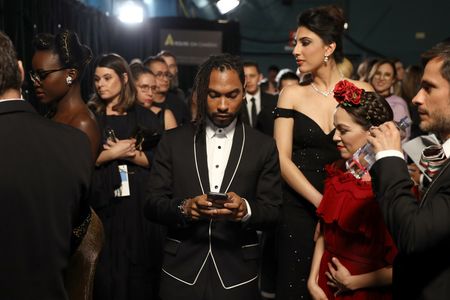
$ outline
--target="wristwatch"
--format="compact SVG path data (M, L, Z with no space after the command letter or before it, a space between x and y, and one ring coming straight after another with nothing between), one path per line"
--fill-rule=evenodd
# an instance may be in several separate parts
M186 218L190 218L189 217L186 211L185 207L188 200L189 199L184 199L183 202L182 200L178 206L178 210L179 209L181 215Z

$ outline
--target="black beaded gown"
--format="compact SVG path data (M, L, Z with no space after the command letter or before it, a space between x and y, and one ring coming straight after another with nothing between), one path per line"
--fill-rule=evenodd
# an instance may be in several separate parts
M284 199L280 223L277 232L277 260L276 299L283 300L298 299L310 299L307 284L314 248L314 232L318 220L315 213L316 209L313 205L284 183L283 195ZM323 192L324 182L326 177L325 166L341 158L333 140L334 129L326 135L316 122L303 113L291 109L275 108L274 113L274 118L294 118L292 153L292 160L308 180L319 192Z
M94 283L94 300L147 300L156 299L159 278L162 248L161 243L163 231L162 227L147 220L143 215L143 210L145 195L145 189L149 176L149 169L136 165L129 161L123 160L114 160L95 168L93 187L95 196L91 204L103 223L105 234L105 241L98 262ZM134 106L124 115L106 115L102 114L96 116L101 129L103 142L106 142L106 132L112 129L119 140L131 138L136 134L138 128L144 128L152 136L160 130L158 118L151 112L139 106ZM120 186L120 176L118 170L118 165L127 165L130 190L130 196L114 197L114 190ZM151 165L152 145L147 145L142 149Z

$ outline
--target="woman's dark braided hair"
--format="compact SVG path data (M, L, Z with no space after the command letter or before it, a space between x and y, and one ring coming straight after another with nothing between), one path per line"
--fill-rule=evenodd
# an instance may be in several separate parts
M36 36L33 41L33 46L35 51L45 51L47 50L58 55L61 66L67 68L78 70L78 75L77 80L80 80L86 66L92 59L92 52L88 46L81 44L76 33L68 30L64 30L56 35L54 35L47 33L41 33Z
M373 126L378 126L386 122L393 120L393 112L388 102L381 96L374 92L368 92L364 91L361 96L361 105L348 106L340 104L337 106L342 108L348 112L352 117L356 123L362 126L365 130L369 130Z
M196 96L197 103L196 128L196 135L201 134L205 128L207 115L207 101L209 88L210 76L213 70L217 70L223 72L226 70L232 70L236 71L243 86L244 86L245 80L243 65L239 57L228 54L221 54L219 55L212 55L200 66L194 81L193 92Z

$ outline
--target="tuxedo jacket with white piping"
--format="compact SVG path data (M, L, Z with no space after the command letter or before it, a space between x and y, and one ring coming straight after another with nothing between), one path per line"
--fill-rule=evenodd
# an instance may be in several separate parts
M198 220L200 221L188 221L181 213L178 206L184 199L204 194L210 190L209 185L205 136L204 132L194 143L195 128L190 124L167 132L161 139L153 161L145 210L146 217L153 221L168 225L168 232L164 247L163 273L183 283L188 287L202 284L198 279L208 259L212 261L215 270L220 279L224 289L230 289L247 284L257 279L260 250L256 230L263 230L274 226L277 221L282 200L278 153L273 139L238 121L235 131L230 155L220 190L222 192L234 192L247 200L251 208L252 215L246 222Z

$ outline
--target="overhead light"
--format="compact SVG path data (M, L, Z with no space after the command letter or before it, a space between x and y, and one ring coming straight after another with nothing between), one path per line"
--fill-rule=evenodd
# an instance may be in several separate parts
M216 4L217 7L219 11L222 15L228 13L239 5L239 0L219 0Z
M143 21L144 15L144 11L143 6L139 3L135 1L124 1L118 10L118 16L119 20L125 23L140 23Z

